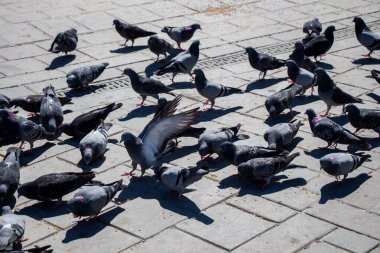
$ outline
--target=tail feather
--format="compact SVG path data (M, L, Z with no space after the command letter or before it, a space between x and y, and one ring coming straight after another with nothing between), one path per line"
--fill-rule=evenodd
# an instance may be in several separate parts
M343 144L356 144L363 147L364 149L369 150L372 148L371 144L370 144L363 139L355 135L346 129L344 129L345 134L342 139L338 140Z
M275 67L278 68L282 67L286 65L286 60L278 59L277 60L275 63Z
M115 103L111 110L112 111L114 111L122 107L123 105L123 103L117 103L116 105Z
M286 157L285 160L286 163L289 164L297 157L301 154L299 152L295 152L297 153L294 153Z
M221 90L217 97L221 97L228 96L234 94L240 94L244 93L244 91L240 89L232 87L223 86L222 85Z
M158 33L154 32L146 31L141 35L144 36L150 36L155 35Z

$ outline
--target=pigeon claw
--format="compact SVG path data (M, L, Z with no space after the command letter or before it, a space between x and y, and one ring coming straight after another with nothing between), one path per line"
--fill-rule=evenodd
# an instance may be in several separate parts
M138 106L143 107L145 105L143 100L140 104L136 104L137 108Z
M371 57L372 52L367 53L369 54L364 54L361 56L366 57Z
M134 171L129 171L131 172L126 172L120 175L123 176L134 176L134 174L135 176Z

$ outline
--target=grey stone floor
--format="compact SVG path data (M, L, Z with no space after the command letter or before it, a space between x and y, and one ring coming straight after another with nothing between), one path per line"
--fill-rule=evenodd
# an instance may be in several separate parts
M73 97L73 105L65 106L65 121L69 122L77 115L97 106L116 101L125 103L123 107L109 116L114 126L105 161L92 168L97 174L97 179L108 183L119 178L121 173L130 169L130 159L124 147L118 143L121 133L127 130L138 133L151 118L156 101L150 99L144 108L134 107L141 99L131 90L128 80L120 76L124 67L130 67L142 73L151 74L155 57L146 47L147 38L136 40L135 49L120 48L119 44L123 42L112 26L112 19L119 18L157 32L165 25L184 25L199 22L203 29L193 36L201 41L201 56L198 64L210 79L246 90L244 94L218 99L214 110L203 114L198 125L209 127L232 126L243 122L242 131L251 136L249 143L256 145L265 145L262 135L269 125L290 120L284 116L275 121L266 121L267 113L263 105L266 97L288 85L286 69L268 72L267 81L257 82L258 72L251 68L242 50L248 45L286 59L296 40L304 37L300 27L307 20L318 16L325 26L333 23L338 30L335 43L322 64L341 87L366 101L363 107L379 108L380 87L369 75L369 70L380 67L378 59L361 59L360 55L368 52L354 37L352 17L361 15L373 29L380 32L380 4L378 0L288 0L198 0L194 1L174 0L163 1L143 0L64 0L1 0L0 5L0 92L13 98L42 92L42 88L51 82L61 94L70 94L65 81L65 74L73 68L96 62L110 62L109 67L87 93ZM253 183L237 179L235 168L222 162L215 165L217 170L193 186L180 202L153 179L151 172L140 182L124 177L125 188L94 222L79 221L68 214L64 204L56 210L52 210L39 203L21 197L17 200L16 209L27 218L26 236L30 239L23 246L51 244L56 252L301 252L379 252L380 230L380 143L375 132L362 131L358 134L369 138L374 147L370 152L372 160L352 174L345 185L336 185L333 178L320 171L318 158L330 151L321 151L316 148L325 143L311 135L309 126L303 113L310 106L322 113L326 107L316 96L297 99L295 108L296 118L304 121L294 150L302 153L294 162L307 167L287 170L263 192ZM32 155L22 154L21 183L27 182L46 173L89 170L81 164L76 142L62 135L66 144L38 142ZM56 33L73 27L79 31L78 48L69 62L55 61L56 55L46 52ZM176 165L194 165L200 158L196 151L196 139L183 139L177 151L166 158L167 162ZM202 99L196 92L188 77L181 75L172 86L185 95L180 108L200 107ZM341 108L333 108L333 118L352 130L345 117L340 116ZM165 76L162 81L169 85L170 79ZM347 150L347 146L339 145L342 150ZM1 147L3 155L6 147ZM159 35L168 39L164 33Z

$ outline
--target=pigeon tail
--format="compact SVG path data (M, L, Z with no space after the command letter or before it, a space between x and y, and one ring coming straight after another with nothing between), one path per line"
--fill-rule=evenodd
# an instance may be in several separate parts
M356 144L362 147L367 150L369 150L372 148L371 144L370 144L361 138L356 136L349 131L348 130L344 130L345 135L343 137L339 142L343 144Z
M294 159L300 155L300 154L301 153L298 152L294 153L284 158L285 162L287 165L291 163Z
M244 93L244 91L240 89L231 87L223 86L222 85L220 92L217 96L217 97L221 97L228 96L234 94L240 94Z
M123 105L123 103L116 103L118 104L114 104L111 110L112 111L114 111L122 107Z
M277 60L275 63L275 67L276 69L282 67L286 65L286 60L278 59Z

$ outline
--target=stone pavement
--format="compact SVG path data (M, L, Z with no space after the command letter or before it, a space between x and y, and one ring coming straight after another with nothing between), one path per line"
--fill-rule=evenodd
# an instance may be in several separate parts
M119 44L124 42L112 25L112 19L119 18L157 32L166 39L166 35L159 32L163 26L187 25L198 21L204 30L196 32L194 38L201 40L199 67L204 69L208 78L230 86L243 88L246 93L218 99L214 110L203 114L198 125L212 128L243 123L242 131L250 135L249 144L265 145L262 135L269 125L290 120L284 116L275 121L266 121L267 113L263 105L266 97L288 85L286 69L268 72L267 81L257 82L258 72L251 68L243 51L243 47L250 46L286 59L295 42L303 36L301 29L303 22L317 16L325 26L333 23L337 28L335 44L321 65L343 89L363 99L367 108L379 108L380 87L369 75L369 70L379 67L379 59L360 59L367 50L358 43L354 35L352 17L361 15L370 27L380 33L380 4L378 0L201 0L192 1L176 0L161 1L145 0L64 0L2 0L0 10L0 92L13 98L42 92L42 88L50 83L62 94L73 97L74 104L66 106L65 122L92 108L112 102L123 102L124 106L109 116L114 126L105 161L91 168L97 173L96 179L106 182L117 180L122 172L130 169L130 159L124 147L118 143L122 132L127 130L138 133L153 115L156 101L149 99L148 106L136 109L135 104L140 101L121 72L127 66L150 76L157 64L153 64L155 57L146 47L146 39L138 39L133 49L120 48ZM370 152L372 160L353 173L344 185L336 185L333 178L320 171L318 158L330 151L319 151L316 146L325 145L323 141L312 137L309 126L303 113L310 106L322 113L326 107L316 96L297 99L295 108L296 118L304 121L293 149L302 153L294 162L307 167L285 171L263 192L256 185L237 178L235 168L222 162L215 165L217 170L192 186L180 202L152 177L151 170L141 183L124 176L125 188L94 222L79 221L69 215L64 204L54 211L40 203L23 198L17 198L16 209L27 218L26 236L30 239L23 246L52 244L55 252L283 252L380 252L380 164L380 147L376 132L361 131L360 135L368 137L374 147ZM50 172L79 171L90 169L80 162L79 144L63 135L64 144L38 141L32 154L22 154L21 183L27 182ZM96 62L109 62L110 66L89 90L80 94L67 89L65 74L73 68ZM71 57L59 57L46 51L56 34L71 27L76 28L80 34L78 48ZM165 159L173 165L195 165L200 159L196 149L196 140L184 138L177 151ZM172 86L185 95L180 108L200 107L202 98L197 94L187 75L179 75ZM333 118L352 130L345 117L340 116L341 108L333 108ZM161 80L169 85L170 79L165 75ZM338 145L342 150L346 150L346 145ZM7 147L1 147L2 154Z

